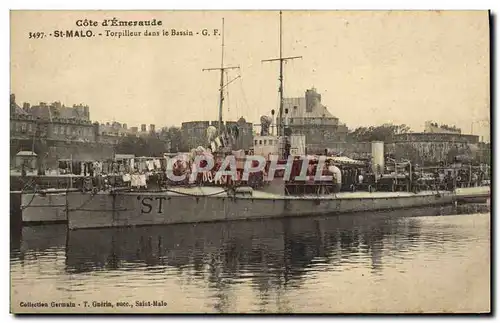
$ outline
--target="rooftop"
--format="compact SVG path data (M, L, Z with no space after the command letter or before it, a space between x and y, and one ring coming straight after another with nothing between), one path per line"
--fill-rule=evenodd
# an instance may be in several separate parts
M317 93L316 89L313 88L306 91L304 97L294 98L284 98L284 109L288 109L288 116L292 118L333 118L337 119L328 109L328 108L321 103L321 94Z

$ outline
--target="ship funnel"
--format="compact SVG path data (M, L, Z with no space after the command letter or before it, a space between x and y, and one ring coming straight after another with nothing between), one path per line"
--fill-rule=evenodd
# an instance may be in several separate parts
M380 175L384 173L385 166L384 147L384 142L380 141L375 141L371 143L371 150L372 172L374 173L377 180L380 176Z

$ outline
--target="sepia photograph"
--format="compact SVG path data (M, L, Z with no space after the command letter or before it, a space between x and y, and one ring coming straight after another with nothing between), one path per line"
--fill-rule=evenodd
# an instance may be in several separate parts
M10 10L10 260L10 314L255 314L491 314L491 183L492 179L491 114L491 11L485 10Z

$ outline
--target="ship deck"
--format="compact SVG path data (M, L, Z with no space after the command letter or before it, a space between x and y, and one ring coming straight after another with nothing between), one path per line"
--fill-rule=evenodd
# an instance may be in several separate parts
M381 198L389 198L408 197L433 195L437 193L436 191L423 191L418 193L406 192L368 192L364 191L354 192L342 192L334 194L316 195L318 194L302 195L286 195L280 194L257 190L253 190L252 195L247 195L237 196L240 198L265 199L287 199L291 200L302 199L356 199ZM167 192L150 192L146 191L124 192L119 194L129 195L142 195L146 194L151 195L159 195L180 196L184 195L197 196L229 197L224 188L218 187L180 187L171 189ZM444 191L439 191L440 194L449 194L452 192ZM472 194L463 188L462 194Z

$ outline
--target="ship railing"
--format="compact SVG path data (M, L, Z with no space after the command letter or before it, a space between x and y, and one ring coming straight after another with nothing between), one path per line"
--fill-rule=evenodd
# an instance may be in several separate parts
M311 194L318 195L325 195L335 193L335 186L337 185L331 182L317 181L287 181L285 184L285 195L307 195Z

